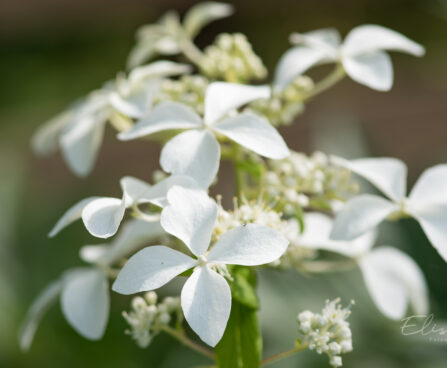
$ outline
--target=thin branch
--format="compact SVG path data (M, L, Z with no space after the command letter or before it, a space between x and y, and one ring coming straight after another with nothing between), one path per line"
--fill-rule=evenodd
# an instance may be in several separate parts
M264 366L285 358L295 354L308 348L308 344L301 344L303 345L298 345L292 349L276 354L270 357L266 358L261 362L261 366Z

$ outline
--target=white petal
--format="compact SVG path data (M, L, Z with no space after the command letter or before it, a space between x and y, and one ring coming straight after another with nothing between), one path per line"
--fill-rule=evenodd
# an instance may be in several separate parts
M179 186L192 189L200 189L198 183L192 178L188 176L184 175L172 175L154 185L147 191L143 193L139 196L138 202L141 203L148 202L163 208L163 207L167 205L167 201L166 197L169 189L176 185Z
M357 82L379 91L387 91L391 89L393 82L393 69L391 60L388 54L384 52L377 51L372 53L355 55L356 56L347 56L342 59L344 69L351 78Z
M123 95L117 92L112 92L110 95L110 103L117 111L130 118L142 118L144 115L149 113L152 105L154 95L157 93L160 87L160 80L155 80L144 83L140 83L138 86L127 86L132 89Z
M433 204L423 207L418 207L409 211L419 222L429 240L444 260L447 262L447 204Z
M161 60L149 64L144 66L137 67L130 71L128 79L131 85L142 82L142 81L154 78L173 76L190 72L192 69L190 65L178 63L170 61L165 60Z
M204 117L206 125L212 125L230 111L256 99L269 99L271 92L270 87L266 86L252 86L223 82L213 82L207 88L205 96L205 110Z
M163 209L160 222L165 231L175 236L184 242L196 256L203 255L209 247L212 233L217 217L217 205L214 200L209 197L205 191L174 186L168 193L167 197L169 205Z
M414 312L418 314L426 314L428 311L428 294L424 276L416 263L408 256L395 248L387 247L381 247L374 250L360 260L360 265L366 285L373 300L381 312L388 317L392 319L401 319L405 314L409 301L411 302Z
M126 205L125 200L114 198L104 197L95 200L89 203L82 212L82 218L85 226L92 235L101 238L107 238L115 234L124 216Z
M289 241L279 232L266 226L248 223L250 224L234 228L223 234L212 248L207 257L209 262L217 262L227 264L233 264L251 266L264 264L272 262L276 260L286 251Z
M386 195L390 198L396 201L402 200L406 195L407 167L402 161L394 158L368 158L353 160L346 160L342 158L334 156L331 156L331 161L335 164L346 168L361 176L370 182Z
M62 292L61 301L62 310L66 319L75 330L84 337L88 339L95 340L99 339L103 336L108 320L110 304L109 297L109 288L107 279L105 275L101 270L91 269L79 271L70 275L66 281L64 288Z
M124 257L132 253L136 250L156 239L165 233L159 222L160 221L149 222L136 219L132 219L125 223L116 237L110 244L90 245L83 246L80 251L80 257L85 261L91 263L107 264L110 265L120 260Z
M56 152L59 146L59 139L60 135L67 125L68 126L72 119L74 114L74 109L71 108L61 113L49 121L43 124L33 135L31 143L33 151L38 155L43 156Z
M104 93L99 92L91 95L77 110L70 124L61 135L60 142L62 153L70 168L74 173L80 176L85 176L90 172L93 167L95 160L103 139L105 124L108 118L109 112L107 105L108 101Z
M162 286L171 280L176 276L193 267L197 261L180 252L164 246L151 246L143 249L138 252L130 258L121 270L114 283L112 289L118 293L127 295L156 289Z
M131 129L118 135L119 140L130 140L152 134L160 131L176 129L188 129L200 127L203 124L201 118L189 107L179 103L173 102L166 102L157 106L144 117L138 121Z
M411 54L415 56L420 56L424 55L425 51L424 47L401 34L390 29L376 25L363 25L353 29L346 37L343 46L343 53L350 55L355 55L372 52L380 50L391 50L403 52Z
M290 152L286 144L281 136L273 126L264 118L251 114L244 113L224 120L213 126L214 130L224 135L245 147L263 156L274 159L281 159L289 156Z
M316 249L320 249L338 253L348 257L356 257L363 254L373 246L377 236L377 232L373 231L368 232L358 237L351 241L335 241L329 238L333 225L333 221L329 216L319 213L307 213L304 218L305 227L303 232L298 239L300 246Z
M397 205L389 201L378 196L365 194L357 196L348 201L342 209L337 215L335 219L333 228L329 237L333 240L352 240L372 229L389 216L389 215L400 208Z
M223 335L228 321L231 309L231 292L228 284L225 279L214 271L206 267L198 267L188 279L184 285L181 294L181 303L185 318L190 326L204 342L213 347L219 342Z
M129 206L135 203L137 203L140 198L147 192L151 190L152 186L149 184L139 179L129 176L121 178L120 183L126 202L126 206Z
M205 26L213 21L230 16L233 12L233 6L229 4L211 1L195 4L190 9L186 14L183 22L184 28L190 38L194 38L200 31Z
M164 171L174 174L185 175L192 177L201 187L208 188L214 180L218 172L220 161L220 146L215 137L209 131L201 130L191 130L180 134L173 138L163 147L160 158L160 164Z
M414 186L409 196L410 202L419 205L427 205L433 203L443 203L447 202L447 164L440 164L427 169L423 172Z
M337 51L339 47L341 42L341 38L339 33L336 29L332 28L324 28L326 29L321 29L304 33L292 33L289 38L290 42L294 44L299 44L304 45L318 49L325 49L332 54Z
M90 203L100 198L101 197L90 197L85 199L84 199L77 203L67 210L52 229L48 235L49 237L53 237L59 233L63 229L75 221L81 218L82 212L85 207Z
M24 351L28 351L31 346L35 333L43 316L50 307L55 303L58 298L63 286L62 280L52 281L49 285L48 284L45 288L38 296L33 303L28 311L25 319L20 327L19 338L20 347Z

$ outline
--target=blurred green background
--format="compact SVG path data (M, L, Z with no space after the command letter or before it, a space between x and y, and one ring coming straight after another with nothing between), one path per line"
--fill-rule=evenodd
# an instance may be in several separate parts
M119 313L129 307L129 298L113 295L112 313L105 337L100 342L89 342L77 335L65 321L57 305L44 318L29 354L19 352L17 341L18 326L32 300L45 285L67 268L82 264L77 256L79 246L93 241L79 222L54 239L47 239L46 234L65 209L78 200L90 195L119 195L118 179L125 174L149 180L151 171L158 168L158 145L141 142L123 143L115 140L111 131L107 134L94 173L86 179L78 179L70 173L59 155L44 159L34 158L28 145L31 135L40 124L66 107L70 102L97 87L123 69L138 25L155 21L165 11L172 8L182 13L196 1L164 0L1 0L0 5L0 71L1 75L0 104L0 367L190 367L208 362L166 336L159 336L147 350L141 350L123 332L126 326ZM287 37L292 31L305 31L331 26L338 28L344 34L354 27L364 23L375 23L395 29L426 46L428 54L421 59L394 53L395 85L390 93L380 93L346 80L313 101L293 126L282 130L290 148L311 153L315 148L345 155L387 155L400 158L408 163L410 185L424 168L447 160L447 1L307 0L247 0L236 2L236 15L208 26L196 41L201 46L208 45L219 32L244 32L271 71L288 46ZM321 277L305 278L292 272L283 274L267 270L260 277L261 308L266 356L289 348L297 336L294 319L298 311L308 308L320 310L326 298L342 297L346 305L351 298L357 301L353 311L354 352L343 357L346 367L374 367L439 368L447 366L447 342L437 344L401 336L400 323L386 320L376 309L365 291L358 271ZM432 310L439 323L447 319L447 267L431 246L416 223L408 219L392 227L385 227L382 241L395 245L411 255L419 264L428 280ZM327 367L326 357L306 352L270 367ZM228 189L221 184L220 189L226 193Z

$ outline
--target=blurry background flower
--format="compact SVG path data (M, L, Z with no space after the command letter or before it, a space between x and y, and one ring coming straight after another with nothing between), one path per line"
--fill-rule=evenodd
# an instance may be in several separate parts
M148 350L140 350L124 333L126 322L118 315L129 308L130 299L113 293L111 317L104 339L95 343L84 340L67 325L58 307L54 307L46 316L30 352L26 356L19 352L17 337L18 326L31 302L41 289L65 269L81 265L73 263L82 244L91 243L92 239L79 223L67 229L58 238L50 240L45 236L63 211L81 198L106 193L120 197L118 180L128 174L151 182L150 173L158 167L159 145L142 141L118 142L108 127L94 173L86 179L76 178L57 155L44 159L33 158L29 147L31 135L39 125L67 107L72 101L101 86L103 82L116 76L116 70L125 70L127 54L133 46L135 32L141 25L154 22L170 8L182 13L197 1L89 0L51 0L21 1L5 0L0 3L0 40L3 52L0 61L2 76L0 114L0 367L142 367L173 368L203 364L208 362L163 334L156 338ZM282 127L281 131L291 149L311 153L316 149L350 158L370 155L399 157L409 164L409 188L425 167L447 161L445 107L447 92L447 50L445 46L447 7L444 1L391 0L383 3L372 0L341 0L336 2L280 0L249 0L236 3L235 16L211 24L196 38L197 46L205 47L213 43L219 32L244 33L266 66L271 72L282 53L289 48L288 35L333 26L344 35L355 26L366 23L375 23L394 29L424 45L427 50L426 56L418 59L395 53L393 57L395 73L394 87L387 93L376 92L347 79L306 106L305 111L292 126ZM262 272L260 282L262 306L261 314L267 355L285 349L298 335L297 327L291 322L301 310L319 310L325 299L341 297L344 306L352 299L356 300L350 322L354 337L354 351L342 358L346 367L373 367L438 368L445 366L445 346L400 335L400 322L392 322L381 316L364 287L359 269L347 273L307 278L292 272L280 275L275 271ZM430 289L431 306L437 320L447 319L446 267L414 220L403 220L395 226L384 223L379 243L396 245L416 260L426 276ZM304 353L270 366L276 368L296 366L319 367L327 364L327 357ZM232 180L219 183L215 191L223 194L225 208L231 208ZM181 282L163 291L170 295L177 295Z

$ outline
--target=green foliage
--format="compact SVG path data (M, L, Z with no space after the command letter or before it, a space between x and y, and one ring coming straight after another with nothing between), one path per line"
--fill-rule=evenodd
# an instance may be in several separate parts
M259 368L262 355L262 340L257 313L259 305L255 290L256 282L256 276L254 272L251 268L238 266L234 266L231 270L233 279L230 283L233 298L231 314L223 337L215 349L217 366L220 368Z

